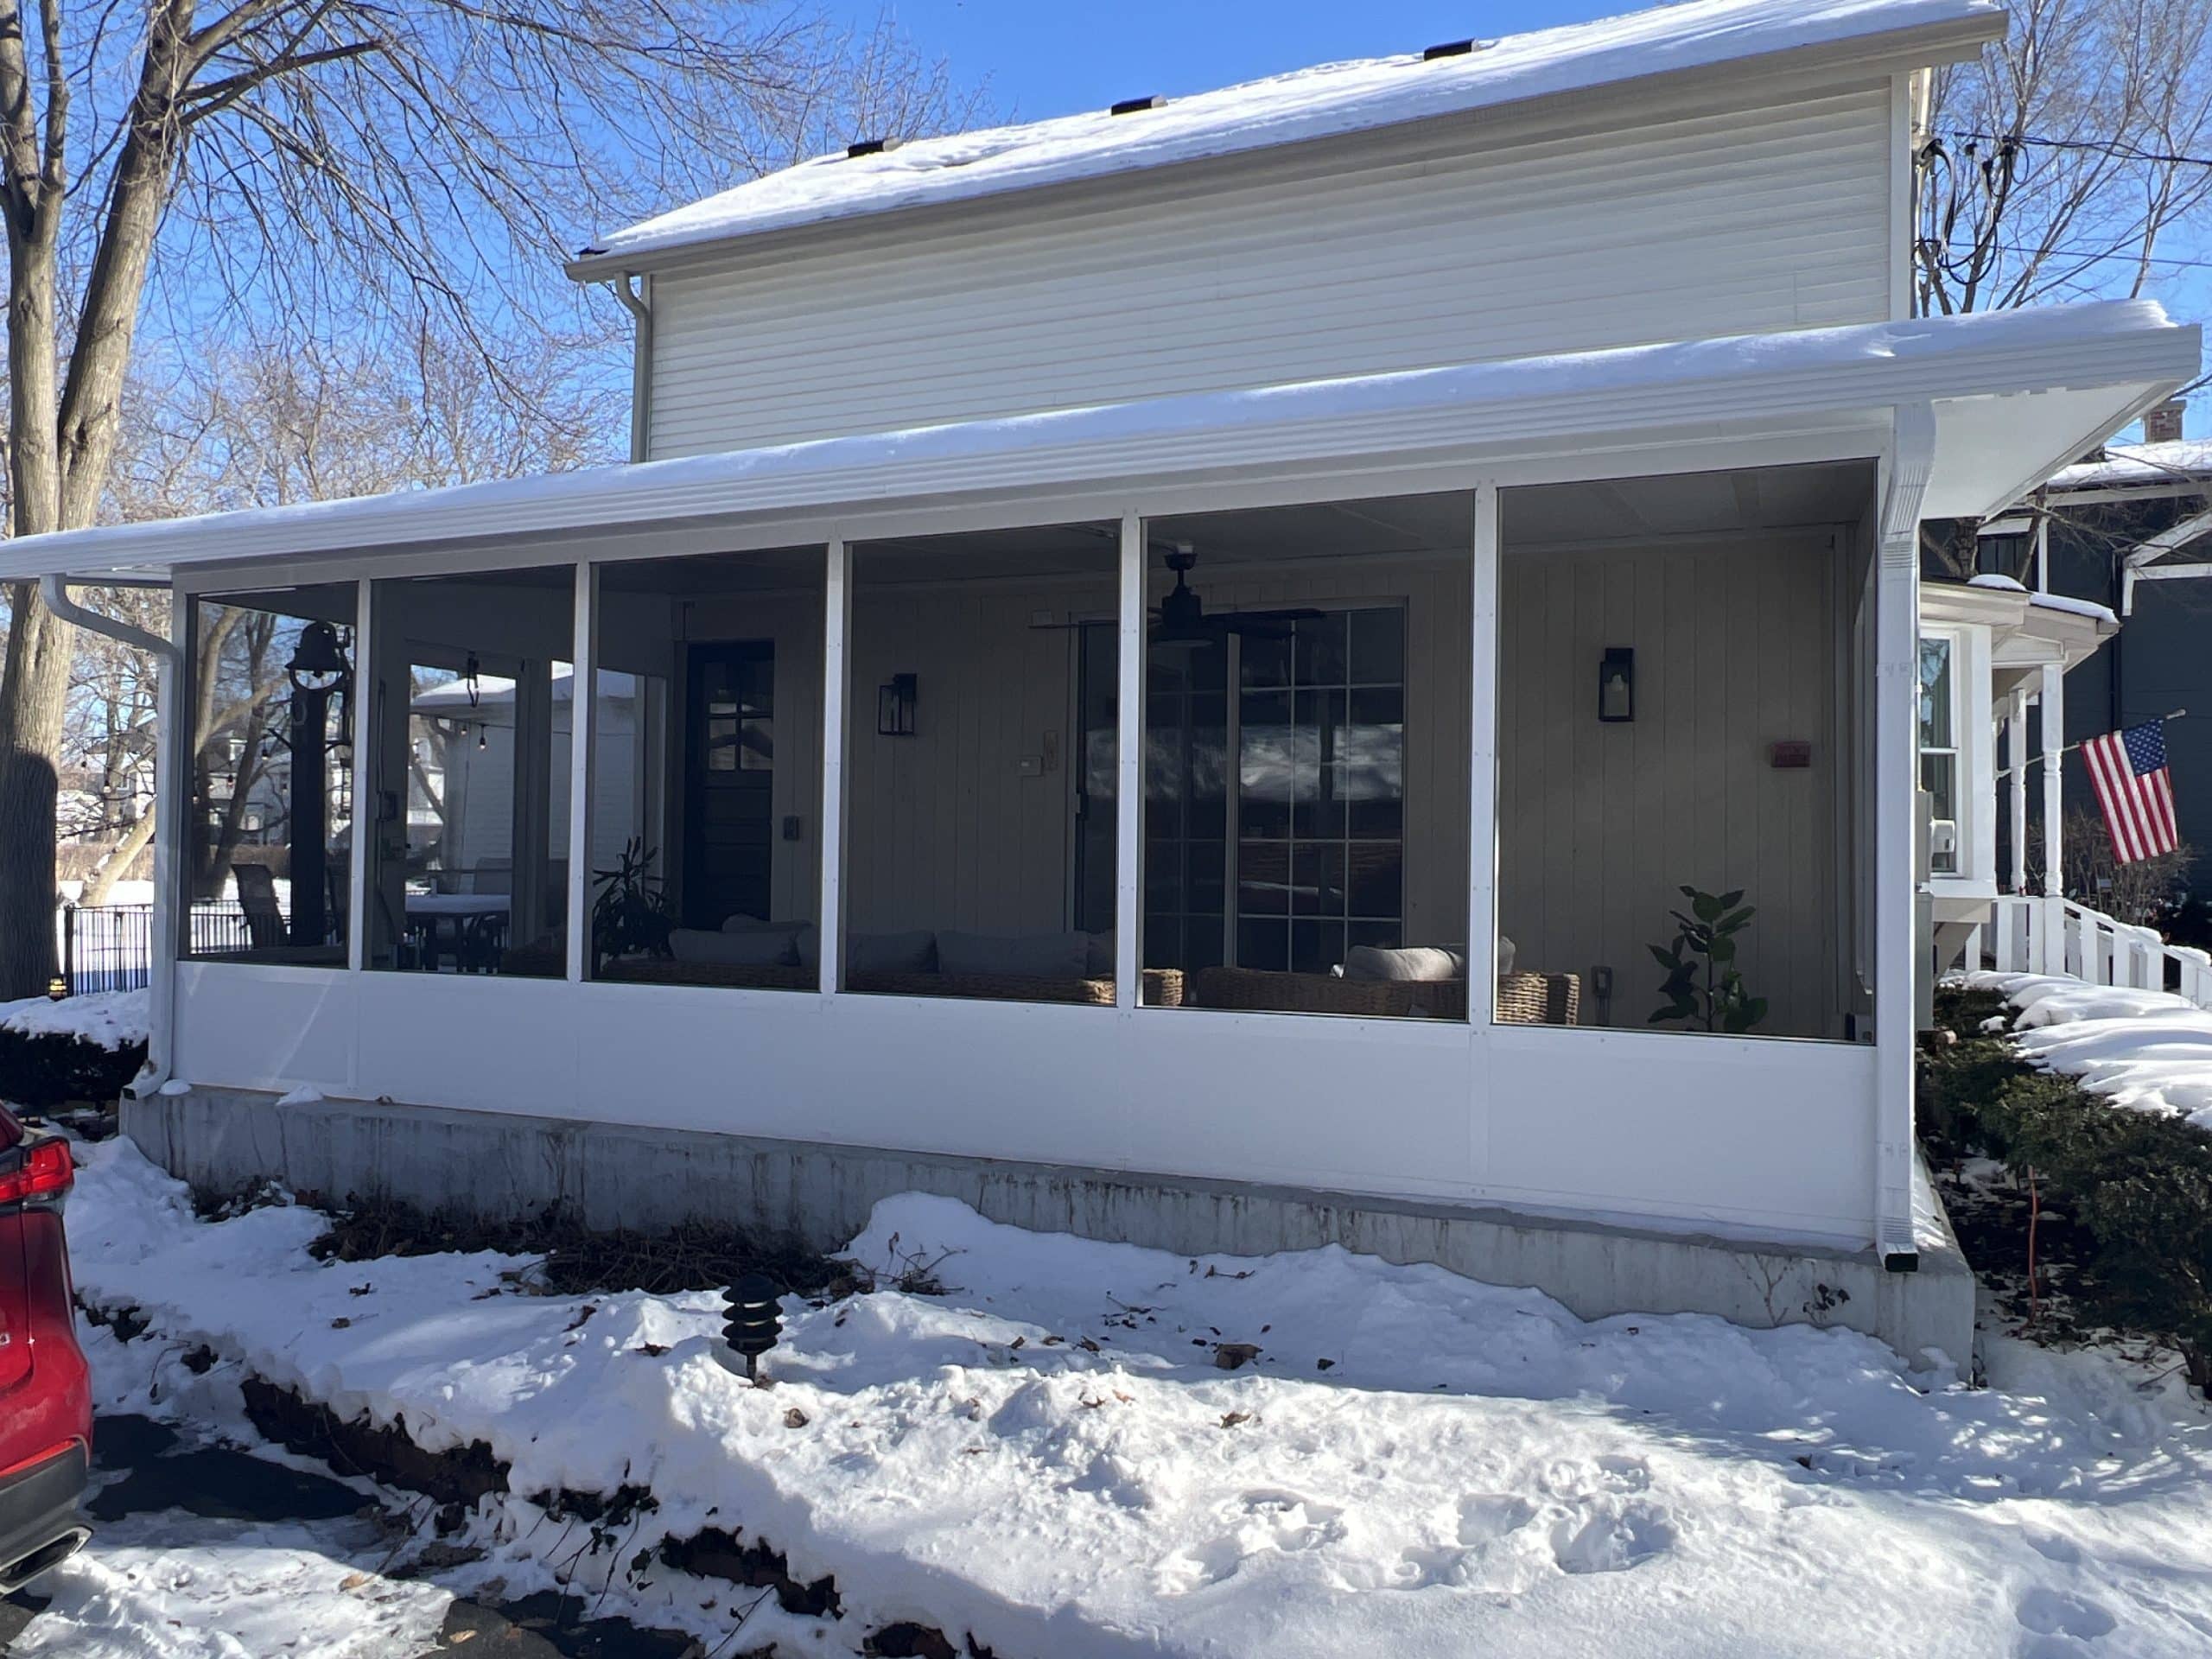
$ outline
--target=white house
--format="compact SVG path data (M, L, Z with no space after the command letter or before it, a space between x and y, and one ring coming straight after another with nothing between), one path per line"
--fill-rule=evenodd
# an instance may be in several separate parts
M492 1205L564 1199L602 1222L713 1213L832 1239L884 1192L929 1186L1006 1217L1199 1249L1340 1240L1554 1290L1582 1312L1688 1306L1758 1320L1825 1316L1962 1353L1972 1294L1937 1222L1916 1214L1913 1090L1920 520L1989 515L2198 372L2199 336L2142 302L1922 321L1910 317L1910 161L1927 73L2000 34L2005 15L1982 0L1694 0L1617 20L1315 70L1200 96L820 158L591 242L570 271L619 289L638 318L633 464L563 475L23 540L0 550L0 576L170 582L181 659L239 609L343 650L302 652L305 683L343 681L364 822L344 913L270 950L160 963L155 1055L125 1122L159 1158L204 1179L279 1169L298 1186ZM512 683L506 952L469 965L409 947L442 906L407 855L408 723L416 684L479 672ZM592 878L565 846L647 843L674 912L673 955L594 930ZM1756 909L1691 1021L1653 1017L1683 887ZM555 680L642 687L644 720L596 697L554 785ZM173 682L163 823L192 823ZM616 730L634 731L640 789L595 789Z

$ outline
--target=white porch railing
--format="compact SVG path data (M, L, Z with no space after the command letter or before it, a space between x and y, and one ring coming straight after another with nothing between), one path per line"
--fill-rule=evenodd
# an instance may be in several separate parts
M2068 976L2092 984L2175 991L2200 1007L2212 1009L2212 956L2199 949L2167 944L2155 930L2126 924L2061 897L2008 893L1995 899L1992 956L1999 970Z

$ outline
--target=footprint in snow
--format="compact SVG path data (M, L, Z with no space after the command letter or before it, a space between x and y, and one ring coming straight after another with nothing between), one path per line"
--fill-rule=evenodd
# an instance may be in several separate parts
M2079 1642L2093 1641L2111 1632L2116 1626L2116 1618L2105 1607L2080 1597L2038 1586L2024 1595L2015 1609L2016 1618L2025 1630L2042 1637L2074 1637ZM2075 1650L2069 1647L2052 1643L2031 1644L2030 1651L2058 1653Z
M1341 1510L1282 1490L1256 1490L1245 1492L1221 1505L1217 1512L1225 1529L1223 1535L1173 1552L1154 1569L1155 1587L1162 1597L1187 1594L1233 1576L1253 1557L1267 1553L1290 1554L1321 1548L1338 1541L1344 1535Z

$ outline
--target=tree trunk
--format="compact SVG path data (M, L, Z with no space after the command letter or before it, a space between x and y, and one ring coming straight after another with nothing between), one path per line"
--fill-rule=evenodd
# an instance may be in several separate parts
M122 837L86 884L79 902L83 906L106 905L115 885L150 842L156 830L156 808L149 808Z
M0 699L0 1001L44 994L56 965L54 915L56 889L54 831L58 784L55 760L62 734L70 667L70 631L39 602L32 583L10 586L12 618L4 681L8 694Z

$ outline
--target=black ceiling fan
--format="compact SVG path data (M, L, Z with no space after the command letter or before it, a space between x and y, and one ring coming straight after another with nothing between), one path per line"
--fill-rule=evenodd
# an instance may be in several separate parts
M1205 612L1200 596L1188 586L1188 573L1197 565L1197 555L1190 543L1174 543L1166 553L1166 566L1176 575L1175 585L1153 613L1148 644L1154 650L1192 652L1221 642L1230 633L1261 639L1287 639L1296 620L1319 619L1325 613L1313 607Z

